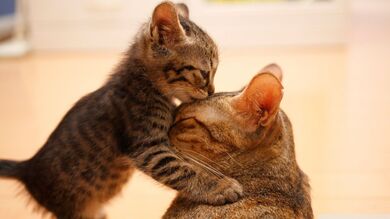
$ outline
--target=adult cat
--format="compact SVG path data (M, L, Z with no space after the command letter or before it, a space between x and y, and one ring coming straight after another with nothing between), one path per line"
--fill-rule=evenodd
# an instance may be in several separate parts
M203 167L216 175L220 173L236 179L244 186L244 197L238 202L221 206L213 206L197 203L187 199L185 194L179 193L163 218L230 218L302 218L309 219L313 218L308 180L306 176L299 168L295 158L293 134L291 124L285 113L278 108L283 95L281 81L283 71L276 65L270 65L252 79L243 92L216 94L205 100L199 101L181 106L177 112L175 122L170 132L170 138L172 143L181 154L190 161Z
M219 178L183 160L172 151L168 137L168 131L172 121L174 105L172 99L177 98L184 102L205 98L214 92L213 79L218 63L218 51L212 39L194 23L189 20L188 9L183 5L175 5L170 2L163 2L155 8L150 22L143 25L122 62L111 77L102 87L80 99L68 112L40 150L30 159L20 162L0 159L0 176L19 180L37 203L60 219L98 219L106 217L103 211L104 205L119 192L132 173L135 167L167 186L185 193L194 200L214 204L237 201L242 192L242 188L235 180L227 177ZM166 168L173 165L176 167L166 173Z

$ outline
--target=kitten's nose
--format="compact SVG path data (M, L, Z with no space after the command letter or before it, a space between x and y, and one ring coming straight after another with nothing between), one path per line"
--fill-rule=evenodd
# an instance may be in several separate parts
M210 95L214 94L215 90L215 87L213 85L209 85L208 88L208 95Z

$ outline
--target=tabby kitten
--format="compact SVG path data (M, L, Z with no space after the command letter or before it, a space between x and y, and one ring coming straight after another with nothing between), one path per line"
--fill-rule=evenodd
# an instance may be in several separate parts
M184 102L205 98L214 92L213 81L218 62L217 48L211 38L188 18L188 9L183 5L176 6L169 2L164 2L155 7L150 23L144 25L139 32L124 59L110 79L99 89L83 97L66 115L37 154L28 160L20 162L4 160L0 160L0 176L16 179L23 183L27 190L38 204L61 219L104 218L103 205L118 193L131 175L135 167L167 186L177 190L194 200L211 204L219 204L236 201L242 194L241 185L235 180L225 177L219 178L183 160L171 149L167 131L171 125L174 106L172 99L177 98Z
M163 218L209 218L230 218L265 218L286 219L301 218L309 219L313 218L308 180L305 174L299 168L295 158L293 134L291 124L285 113L278 108L282 98L281 71L277 65L270 65L252 79L243 92L217 94L207 99L188 104L179 108L174 124L170 132L170 138L173 145L189 160L216 174L221 173L236 179L244 186L244 196L240 201L222 206L214 206L201 204L188 200L187 194L179 193Z

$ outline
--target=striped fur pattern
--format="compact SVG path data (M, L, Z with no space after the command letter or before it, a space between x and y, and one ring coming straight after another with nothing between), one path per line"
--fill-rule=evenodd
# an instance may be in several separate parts
M216 46L209 36L188 19L188 10L184 5L176 6L169 2L163 2L156 7L150 22L143 25L134 42L122 61L105 85L79 100L65 116L44 145L31 159L20 162L0 160L0 176L19 180L38 204L59 219L100 219L105 218L103 207L106 202L119 193L136 168L142 171L166 186L180 191L194 201L212 204L220 204L237 201L242 194L242 187L236 180L223 176L216 176L200 167L194 165L181 158L170 145L167 134L172 122L172 116L175 106L171 99L176 98L184 102L205 98L214 92L213 79L218 63L218 54Z
M213 206L197 203L187 199L185 194L179 194L170 207L163 218L168 219L216 218L242 219L240 218L257 219L313 219L310 196L310 190L307 177L300 169L295 159L294 142L291 123L285 113L278 108L282 95L281 85L275 77L270 75L269 70L275 71L274 75L281 79L282 77L280 68L275 65L271 65L253 79L243 92L215 94L207 99L181 106L178 111L174 124L170 131L170 138L173 146L187 159L197 165L204 166L214 173L228 176L237 179L244 187L244 197L236 203L220 206Z

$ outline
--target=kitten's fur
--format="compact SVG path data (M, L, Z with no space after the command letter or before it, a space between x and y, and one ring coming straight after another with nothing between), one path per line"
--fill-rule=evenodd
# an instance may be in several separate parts
M68 219L105 218L102 208L105 203L119 192L136 167L160 182L189 196L192 200L214 204L236 201L242 193L242 188L235 180L225 177L219 178L181 159L171 148L167 133L172 122L173 98L177 98L184 102L204 98L214 92L213 81L218 62L217 48L209 36L188 19L188 10L184 5L176 6L169 2L163 2L156 7L150 22L142 27L134 42L122 62L105 85L79 100L63 119L37 154L27 161L20 162L0 160L0 176L18 179L40 206L54 214L57 218Z
M163 218L209 218L249 218L285 219L300 218L309 219L313 218L308 180L306 176L299 168L295 159L294 144L292 129L289 119L283 111L279 110L279 106L282 96L282 86L279 81L282 77L280 68L276 65L270 65L252 80L243 92L217 94L205 100L199 101L180 107L170 134L171 141L182 154L190 160L216 173L220 172L236 179L244 186L244 196L240 201L222 206L213 206L196 203L192 201L184 194L179 194Z

